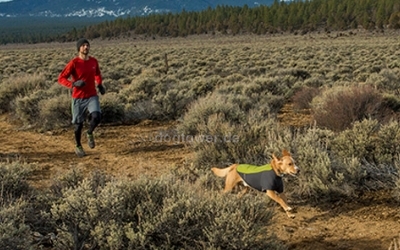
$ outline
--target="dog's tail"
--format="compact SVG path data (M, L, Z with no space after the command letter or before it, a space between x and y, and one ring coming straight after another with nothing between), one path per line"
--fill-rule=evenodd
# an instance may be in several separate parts
M211 169L216 176L220 177L224 177L235 167L237 166L233 165L231 166L230 166L226 168L217 168L215 167L211 168Z

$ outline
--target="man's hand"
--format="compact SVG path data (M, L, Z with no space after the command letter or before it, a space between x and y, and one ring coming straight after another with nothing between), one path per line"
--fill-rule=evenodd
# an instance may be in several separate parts
M106 91L105 90L104 86L101 84L97 86L98 89L101 95L104 95Z
M74 87L78 87L79 88L85 86L86 83L82 80L77 80L79 81L75 81L72 85Z

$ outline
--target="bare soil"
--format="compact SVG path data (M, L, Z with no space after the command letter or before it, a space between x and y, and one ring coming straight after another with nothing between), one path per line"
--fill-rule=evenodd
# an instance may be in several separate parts
M160 141L155 137L161 132L173 129L176 124L145 121L137 125L125 126L100 126L96 131L96 149L85 147L87 156L78 159L73 152L74 145L72 128L43 133L20 129L9 122L7 116L2 115L0 119L0 159L13 158L19 158L29 163L33 163L37 166L30 183L38 188L45 188L49 186L53 178L72 168L78 168L87 173L96 170L100 170L117 177L122 176L134 179L141 175L156 177L169 171L174 167L190 161L192 154L189 148L182 144L171 141ZM362 195L358 198L350 201L340 200L334 203L320 203L290 200L296 206L296 219L289 219L278 205L272 205L275 213L273 225L276 235L291 249L313 250L364 249L379 250L388 248L393 238L399 235L400 229L400 214L398 206L393 200L389 192L370 192Z

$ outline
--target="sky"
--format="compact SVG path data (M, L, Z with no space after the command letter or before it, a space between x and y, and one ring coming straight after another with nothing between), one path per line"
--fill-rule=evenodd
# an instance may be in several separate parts
M8 2L13 0L0 0L0 2Z

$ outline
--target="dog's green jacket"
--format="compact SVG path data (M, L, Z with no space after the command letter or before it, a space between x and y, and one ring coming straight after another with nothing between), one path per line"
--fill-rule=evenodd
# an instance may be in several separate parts
M252 165L248 164L239 164L236 169L238 173L242 178L246 184L255 189L262 192L266 192L268 190L272 190L282 194L283 190L283 182L281 177L277 175L270 164L259 166Z

